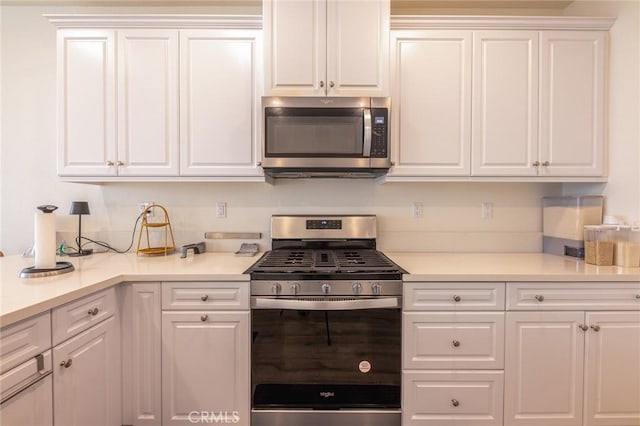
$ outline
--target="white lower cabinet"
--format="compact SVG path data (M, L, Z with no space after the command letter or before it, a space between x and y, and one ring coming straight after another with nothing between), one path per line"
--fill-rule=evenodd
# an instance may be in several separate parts
M53 426L52 391L52 377L50 375L0 405L0 424L5 425L28 426Z
M192 311L164 311L162 315L162 373L163 425L190 425L197 422L222 423L230 423L249 426L249 398L250 376L249 353L250 347L249 336L250 312Z
M55 347L53 353L54 424L68 426L121 426L120 337L118 319L114 316L111 317Z
M528 310L524 312L508 312L506 319L505 358L505 426L640 426L640 291L640 285L636 283L552 283L515 284L507 286L507 310Z
M503 371L474 371L430 370L406 372L403 376L403 425L435 425L440 426L459 425L480 426L487 425L502 426ZM408 413L406 407L411 407Z
M505 284L492 282L484 283L423 283L404 283L403 330L403 347L402 424L444 426L454 425L483 426L501 426L503 421L504 318Z

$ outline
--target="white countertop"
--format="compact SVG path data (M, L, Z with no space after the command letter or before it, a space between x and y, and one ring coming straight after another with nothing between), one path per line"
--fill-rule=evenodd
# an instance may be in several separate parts
M249 281L249 276L242 273L259 257L240 257L230 253L206 253L181 259L177 253L155 257L109 253L77 258L62 257L60 261L69 261L75 266L75 271L55 277L23 279L18 276L23 268L33 266L33 259L16 256L0 258L0 327L32 316L99 290L129 281L204 281L208 280L225 281ZM404 277L405 281L573 281L581 282L614 281L640 282L640 268L602 267L563 257L536 253L522 254L476 253L384 253L410 273Z

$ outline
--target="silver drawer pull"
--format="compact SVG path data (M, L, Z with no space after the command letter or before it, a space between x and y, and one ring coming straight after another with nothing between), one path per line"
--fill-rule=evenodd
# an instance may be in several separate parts
M583 331L588 331L589 327L587 325L583 324L579 324L578 327Z
M461 297L459 295L455 295L454 294L453 299L455 302L459 302L461 301Z
M65 360L61 361L60 366L62 367L69 368L72 364L72 359L67 359L69 360L63 361Z
M542 295L535 295L535 299L540 302L544 301L544 296Z
M201 301L205 302L207 301L209 297L208 295L205 295L201 297Z
M91 309L88 311L88 315L95 316L98 314L99 310L98 308L93 308L95 309Z
M454 399L452 399L451 402L452 406L457 407L458 407L460 403L459 402L458 400Z
M206 315L202 315L200 318L202 322L206 322L208 319L208 315L204 314Z
M596 332L599 332L600 330L600 326L596 325L593 325L589 327Z
M461 342L457 340L453 340L452 343L454 347L460 347L461 343Z

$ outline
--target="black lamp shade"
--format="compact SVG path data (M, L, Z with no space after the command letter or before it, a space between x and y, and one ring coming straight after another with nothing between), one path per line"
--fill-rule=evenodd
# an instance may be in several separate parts
M71 203L71 206L69 214L74 215L89 215L90 213L88 202L84 201L76 201Z

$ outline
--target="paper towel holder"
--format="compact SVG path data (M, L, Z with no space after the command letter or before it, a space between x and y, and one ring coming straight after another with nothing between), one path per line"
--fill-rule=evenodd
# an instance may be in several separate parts
M79 219L78 232L78 236L76 237L77 251L76 253L69 253L68 255L71 257L75 257L84 256L92 254L93 250L83 250L81 243L82 238L81 233L81 221L82 215L89 215L90 213L88 202L84 201L72 201L69 213L71 215L78 215Z

